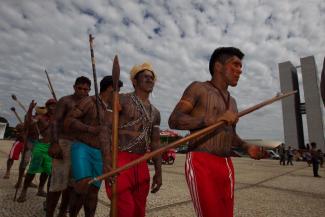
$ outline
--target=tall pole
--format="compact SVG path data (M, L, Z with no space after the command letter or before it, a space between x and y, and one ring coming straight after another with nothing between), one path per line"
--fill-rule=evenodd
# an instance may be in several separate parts
M112 149L111 147L112 153L112 168L114 171L117 167L118 147L118 134L119 112L119 86L120 68L119 63L118 56L116 55L113 62L112 74L113 80L113 108L112 129ZM111 208L111 217L117 217L117 211L118 213L117 206L117 178L116 181L112 184L111 191L112 189Z
M48 84L49 88L52 95L56 102L57 100L57 98L52 85L50 78L46 70L45 69L46 78L47 76Z
M13 107L11 107L11 111L13 112L20 124L22 124L23 123L21 119L17 113L15 108Z
M14 101L16 101L19 106L27 113L27 110L23 104L17 99L16 95L12 94L11 96Z
M93 42L94 38L90 33L89 35L89 39L90 49L91 57L92 69L93 73L94 85L96 99L96 103L97 121L99 126L101 123L100 117L99 114L99 97L97 81L96 69L95 64L95 60L93 46Z

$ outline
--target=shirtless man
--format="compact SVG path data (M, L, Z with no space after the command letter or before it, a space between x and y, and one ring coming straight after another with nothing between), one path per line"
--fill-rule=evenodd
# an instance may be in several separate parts
M234 171L231 159L232 147L236 146L240 146L247 150L249 155L253 158L257 159L262 157L263 153L255 146L249 146L238 137L235 130L235 126L238 119L236 102L228 91L228 86L236 86L242 71L242 59L244 55L239 49L231 47L223 47L215 50L210 59L209 67L212 78L210 81L202 82L194 82L188 86L179 102L176 106L169 119L169 125L171 129L188 130L192 133L220 121L224 121L225 125L209 134L196 139L190 143L186 160L185 171L187 181L197 216L212 217L216 216L223 217L233 217L234 192Z
M105 76L100 83L99 105L98 108L100 123L98 123L98 119L96 105L96 97L94 96L84 98L67 116L64 123L65 128L75 133L74 140L71 150L72 178L76 181L70 200L70 217L76 217L81 207L84 206L85 216L87 217L91 217L95 215L99 190L101 185L100 180L88 186L88 181L95 177L100 175L104 172L110 171L111 167L110 137L111 135L109 128L111 123L112 110L108 106L112 98L113 89L112 85L113 83L112 76ZM120 82L120 86L122 86L122 82Z
M13 164L15 160L18 160L20 155L23 150L24 143L23 141L24 125L22 124L17 124L17 125L14 130L15 130L16 138L15 142L13 144L8 157L7 162L7 167L5 175L4 174L3 179L9 179L10 177L10 171Z
M119 116L119 148L117 167L124 165L142 156L147 152L152 151L159 148L160 144L159 130L160 120L160 112L149 102L149 95L152 91L156 80L156 76L150 64L146 63L134 66L131 71L131 80L135 90L134 92L126 94L121 94L120 99L121 110ZM120 173L117 179L117 204L118 216L123 217L131 216L144 217L145 215L146 202L149 191L150 178L147 163L143 162L134 167ZM155 167L155 174L152 181L151 192L156 193L160 188L162 184L161 163L161 155L153 159ZM106 180L106 190L109 198L111 198L111 189L109 184Z
M37 195L45 197L46 195L44 190L44 186L48 177L51 173L51 169L52 159L48 154L48 150L50 145L50 138L51 130L50 126L52 121L53 121L54 117L56 102L54 99L49 99L46 103L47 114L45 114L36 116L35 119L38 129L40 133L40 139L34 142L34 146L32 152L32 159L29 168L25 177L24 184L22 191L17 201L20 202L25 202L26 198L27 190L33 179L36 173L41 173L39 186Z
M23 126L23 132L21 133L25 134L27 126L28 125L28 132L26 144L25 142L23 142L25 147L23 147L23 151L19 166L19 173L17 183L15 184L15 188L20 188L23 178L26 169L29 164L30 160L31 160L32 150L34 146L35 142L37 142L39 138L39 129L38 129L36 117L43 114L39 113L36 106L35 110L35 114L32 118L32 120L30 124L26 123L26 119ZM36 187L38 186L31 182L29 187ZM33 104L33 110L36 105Z
M49 149L49 155L53 158L52 165L52 169L50 185L49 191L47 195L47 202L46 217L52 217L54 214L54 212L61 194L62 192L62 198L61 202L60 211L57 217L62 217L66 215L66 213L69 203L69 196L71 191L71 187L69 182L71 178L71 160L70 155L71 145L73 138L72 132L64 131L63 126L64 120L69 111L70 111L85 97L87 97L90 90L91 85L91 81L87 77L81 76L76 79L73 87L74 89L74 94L62 97L58 102L56 106L55 118L52 124L52 132L51 145Z

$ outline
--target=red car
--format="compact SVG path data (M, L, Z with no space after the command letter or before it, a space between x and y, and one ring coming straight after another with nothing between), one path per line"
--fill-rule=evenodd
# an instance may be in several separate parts
M172 165L174 162L176 158L176 154L175 149L170 149L168 150L162 154L162 163L165 164ZM152 159L151 159L147 161L148 164L153 165L153 163Z
M175 149L170 149L168 150L162 154L162 161L165 165L166 164L172 165L174 162L176 158L176 153Z

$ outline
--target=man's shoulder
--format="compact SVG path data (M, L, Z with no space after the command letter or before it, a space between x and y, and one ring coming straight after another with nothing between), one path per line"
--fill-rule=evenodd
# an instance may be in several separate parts
M131 100L132 101L131 95L133 94L131 93L120 93L119 97L120 99L120 103L124 104L128 104Z
M206 82L199 81L195 81L188 85L184 92L184 96L199 96L208 92L209 88L208 82L204 81Z
M159 115L160 117L160 113L159 109L150 102L152 109L154 113Z
M96 97L94 96L88 96L84 98L79 101L78 106L78 107L82 107L91 105L95 103L96 101Z
M61 97L58 102L62 101L66 101L71 99L73 96L74 95L68 95Z
M210 87L211 89L211 86L208 81L193 81L188 87L188 88L193 89L197 91L208 90Z
M128 93L120 93L119 97L120 95L120 98L126 99L127 98L131 98L132 93L130 92Z
M206 87L207 85L207 83L206 85L207 81L194 81L187 87Z
M61 97L58 102L57 105L58 106L62 106L70 104L75 102L75 97L74 99L73 95L67 95L62 97Z

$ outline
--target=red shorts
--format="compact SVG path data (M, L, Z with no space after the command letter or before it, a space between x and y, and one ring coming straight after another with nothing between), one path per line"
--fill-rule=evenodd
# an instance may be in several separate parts
M205 152L189 152L187 155L185 165L185 173L191 196L196 213L198 217L233 217L234 195L234 168L230 157L225 158L216 156Z
M16 140L12 146L12 147L9 154L9 159L14 160L18 160L19 158L19 156L23 149L23 143L21 141L17 140Z
M147 197L149 192L150 179L149 170L146 162L143 162L131 168L121 172L117 179L117 209L119 217L144 217L145 213ZM135 160L143 155L125 152L118 152L118 161L117 166L120 167L130 162ZM111 190L108 184L105 183L107 195L111 200Z

